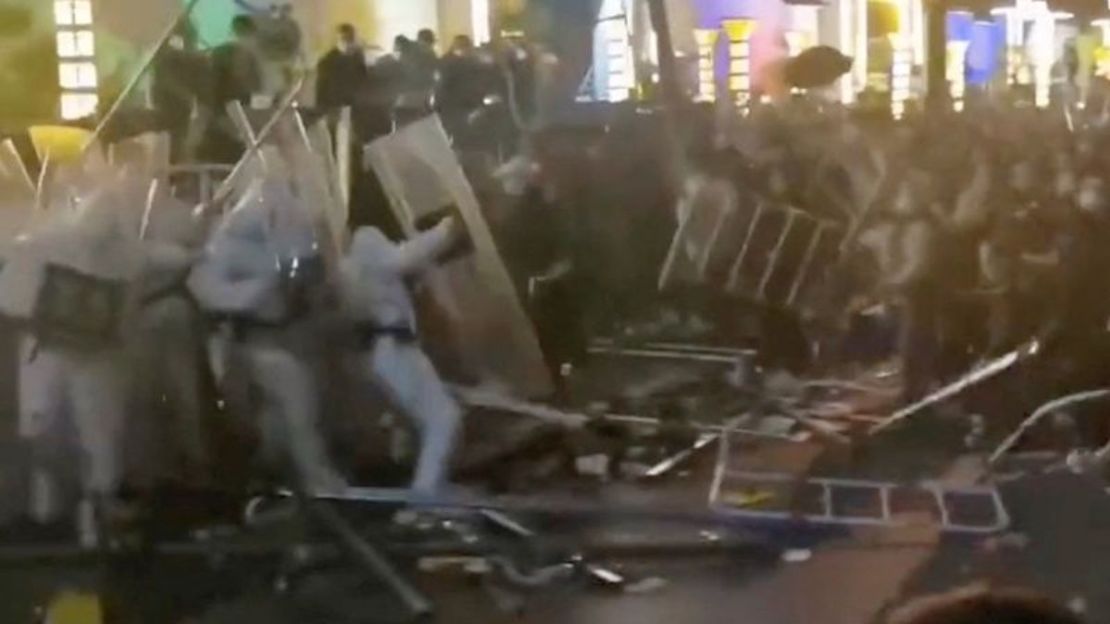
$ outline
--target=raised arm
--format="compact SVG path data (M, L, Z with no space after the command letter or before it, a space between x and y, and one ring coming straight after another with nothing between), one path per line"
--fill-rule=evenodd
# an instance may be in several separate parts
M245 314L255 310L278 285L279 274L272 256L259 247L241 244L237 241L216 253L210 253L194 268L189 280L190 290L205 309L226 314Z
M456 229L462 225L457 222L457 217L448 217L439 222L435 227L420 233L398 245L394 258L395 270L406 276L411 276L424 271L434 266L437 260L449 252L457 240Z

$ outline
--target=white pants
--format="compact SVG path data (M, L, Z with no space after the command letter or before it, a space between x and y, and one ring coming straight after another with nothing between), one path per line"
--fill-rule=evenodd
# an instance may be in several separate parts
M246 343L242 347L250 368L252 382L261 392L260 426L262 434L264 451L268 459L280 465L286 457L290 459L304 486L310 490L333 492L345 489L346 483L328 458L325 441L318 427L320 398L315 375L310 363L287 350L277 346Z
M441 489L447 482L452 454L457 444L461 422L462 412L442 381L433 365L417 344L390 336L379 337L371 350L358 356L358 367L363 378L371 380L382 392L391 407L413 421L420 431L421 443L412 489L418 493L431 494Z
M37 479L62 480L66 470L76 470L86 497L110 497L118 490L122 476L122 447L129 382L128 356L122 347L87 351L42 344L26 335L20 348L20 436L31 442ZM74 458L67 447L66 431L75 432L80 451L76 467L72 465ZM53 509L45 513L52 515L58 511Z
M197 312L185 298L170 296L145 306L138 318L138 332L133 342L132 355L135 367L132 419L129 442L134 442L134 455L146 476L172 467L170 460L181 458L191 470L200 470L209 466L209 456L203 428L203 398L202 367L208 364L204 361L202 339ZM165 448L164 441L173 438L172 447ZM158 420L168 417L171 421Z

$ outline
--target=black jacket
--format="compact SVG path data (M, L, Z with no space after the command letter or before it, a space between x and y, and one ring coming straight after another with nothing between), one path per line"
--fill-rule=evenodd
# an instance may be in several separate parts
M337 49L333 49L318 62L317 69L316 102L318 108L325 110L355 105L368 83L368 72L363 56L357 53L342 53Z

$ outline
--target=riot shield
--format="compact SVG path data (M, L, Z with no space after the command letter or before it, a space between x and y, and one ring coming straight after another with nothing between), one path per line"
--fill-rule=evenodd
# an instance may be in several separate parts
M552 385L532 323L524 311L477 200L437 115L408 126L394 134L377 140L367 148L367 159L379 177L401 226L408 235L416 234L420 220L450 207L458 207L474 245L475 253L439 267L427 281L435 305L445 311L455 354L432 354L439 365L460 364L471 374L503 385L522 397L535 397L549 394ZM454 357L455 362L440 362Z

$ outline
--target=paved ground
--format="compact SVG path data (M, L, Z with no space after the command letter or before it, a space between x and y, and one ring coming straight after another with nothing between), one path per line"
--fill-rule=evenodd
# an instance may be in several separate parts
M499 610L481 584L449 572L432 575L413 572L413 578L436 600L439 622L626 623L718 623L726 618L753 624L857 624L877 621L885 609L912 596L982 580L1033 586L1084 605L1094 622L1110 621L1110 587L1103 581L1110 566L1110 500L1099 483L1072 476L1052 476L1017 482L1004 489L1014 519L1014 533L1000 541L941 538L931 531L868 532L813 540L813 535L775 535L754 548L739 548L728 553L616 558L607 562L635 578L657 577L666 580L664 589L639 596L584 582L561 584L522 594L525 618ZM272 566L233 562L218 575L199 563L186 564L178 560L123 566L110 575L134 622L174 621L171 616L203 606L205 624L232 622L392 622L404 619L396 604L377 587L343 571L298 582L291 594L276 598L272 591ZM78 587L103 580L102 570L0 566L0 622L23 622L34 599L68 582ZM704 543L703 526L576 521L550 524L551 534L623 541L649 539ZM655 497L694 506L704 498L705 461L692 475L659 487ZM812 546L812 558L800 563L783 563L780 548ZM748 537L750 533L712 528L719 537ZM616 500L625 496L618 491L604 494Z
M670 556L613 556L604 562L638 579L657 577L666 581L664 588L647 594L631 594L582 581L559 584L514 596L523 599L523 614L501 610L481 583L454 573L426 574L409 570L413 579L437 602L436 622L496 624L500 622L635 624L713 624L733 620L753 624L864 624L880 621L884 610L913 596L983 580L1032 586L1086 608L1092 622L1110 622L1110 586L1103 581L1110 566L1110 500L1102 483L1064 474L1022 480L1004 486L1004 497L1015 522L1005 539L975 540L944 537L927 530L872 531L828 536L794 532L754 533L743 528L634 522L534 521L547 534L568 541L678 542L692 546ZM5 560L0 547L0 622L31 622L34 609L60 588L112 587L121 624L179 623L189 613L201 624L264 622L275 624L403 621L403 611L382 589L345 570L304 578L283 595L274 594L275 560L230 560L217 570L198 560L160 559L113 565L33 565ZM935 475L965 482L978 476L973 463L958 455L963 431L943 425L914 426L887 439L849 450L799 446L764 446L742 449L739 460L746 469L899 479ZM577 496L615 502L646 499L690 509L704 508L713 459L711 453L697 460L686 473L647 488L627 485L576 489ZM810 559L786 564L780 555L787 548L810 548ZM709 553L706 531L735 548Z

